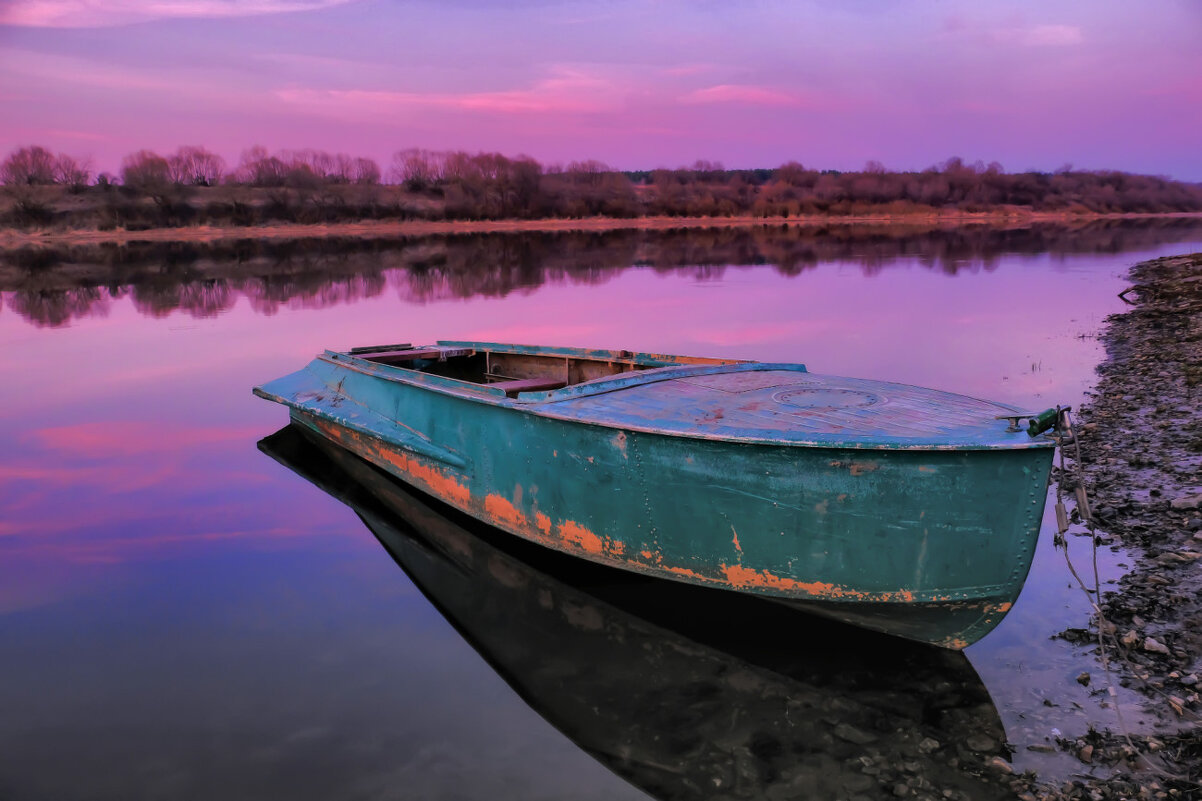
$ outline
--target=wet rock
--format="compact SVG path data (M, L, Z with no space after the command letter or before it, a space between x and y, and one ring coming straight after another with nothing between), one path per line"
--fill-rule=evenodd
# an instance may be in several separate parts
M939 741L929 737L927 737L920 742L918 746L919 753L929 754L939 749L940 745Z
M998 745L993 739L985 735L980 734L976 734L969 737L965 740L965 744L972 750L979 753L985 753L997 750Z
M1143 650L1152 653L1156 653L1166 655L1170 654L1169 648L1157 640L1149 636L1144 639L1142 646Z
M834 735L838 738L847 742L859 745L865 745L873 742L878 739L876 735L858 729L846 723L838 723L834 729Z
M1000 757L995 756L986 763L989 767L1001 773L1008 775L1013 773L1013 768L1007 761Z
M1121 644L1128 648L1133 647L1139 642L1140 638L1138 633L1134 630L1129 630L1123 634L1120 640Z
M1089 686L1091 679L1089 672L1083 672L1076 677L1076 681L1083 686Z
M1178 498L1173 500L1170 505L1172 509L1179 510L1184 510L1197 509L1202 507L1202 493Z
M1087 764L1093 762L1094 746L1087 744L1082 747L1078 752L1078 756L1081 761Z

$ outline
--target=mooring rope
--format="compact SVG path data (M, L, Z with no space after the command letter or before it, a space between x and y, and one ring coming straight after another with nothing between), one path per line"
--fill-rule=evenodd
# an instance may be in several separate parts
M1149 690L1171 701L1171 697L1142 677L1126 654L1117 636L1117 627L1108 621L1100 605L1101 585L1098 563L1098 537L1095 520L1089 505L1085 487L1084 472L1079 439L1073 432L1069 409L1060 409L1056 436L1060 465L1060 476L1056 483L1056 514L1058 530L1054 540L1055 547L1062 548L1068 568L1080 588L1085 594L1097 620L1097 640L1100 659L1121 735L1134 755L1144 756L1142 750L1135 744L1124 719L1110 662L1106 639L1107 630L1114 642L1114 651L1131 668L1130 672ZM1065 510L1063 489L1066 477L1072 477L1077 514L1085 524L1090 537L1094 588L1089 589L1072 562L1065 534L1069 528L1069 518ZM1142 759L1144 765L1164 778L1198 787L1202 784L1159 767L1147 759ZM1074 470L1071 476L1066 466L1065 445L1074 446ZM1182 717L1189 717L1195 720L1202 719L1191 711L1173 704L1173 709Z

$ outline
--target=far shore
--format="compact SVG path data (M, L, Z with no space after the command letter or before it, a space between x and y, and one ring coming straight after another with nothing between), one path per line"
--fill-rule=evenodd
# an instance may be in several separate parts
M132 231L121 229L26 230L0 229L0 249L147 242L213 242L225 240L356 237L367 239L486 233L696 229L789 226L821 226L876 225L927 227L957 226L977 224L1015 226L1044 222L1065 224L1109 220L1191 218L1202 219L1202 212L1170 213L1123 213L1007 212L769 217L669 217L661 216L630 218L597 217L580 219L490 220L367 220L355 222L319 224L284 223L258 226L201 226L158 228Z

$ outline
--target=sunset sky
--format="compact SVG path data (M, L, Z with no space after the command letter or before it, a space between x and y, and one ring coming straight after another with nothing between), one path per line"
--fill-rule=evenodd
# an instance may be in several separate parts
M921 169L952 156L1001 163L1007 171L1110 168L1202 182L1202 4L1192 0L1049 0L989 4L964 0L735 2L647 0L485 2L481 0L0 0L0 152L32 143L93 160L98 169L116 171L122 155L143 147L165 152L184 144L205 145L235 164L244 147L315 148L374 157L386 168L393 151L410 147L528 154L547 164L595 157L622 169L673 167L708 158L731 168L773 167L792 159L817 168L857 169L873 158L894 169Z

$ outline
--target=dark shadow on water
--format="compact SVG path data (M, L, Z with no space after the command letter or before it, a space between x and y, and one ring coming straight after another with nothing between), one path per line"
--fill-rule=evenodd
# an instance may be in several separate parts
M948 274L994 269L1003 256L1032 255L1113 254L1202 239L1202 221L1190 217L1147 220L1104 220L1072 225L1044 223L926 227L912 225L844 225L638 231L480 234L415 238L340 238L226 241L211 243L129 243L0 251L0 293L10 309L36 326L60 326L84 317L107 314L111 301L128 297L142 314L159 318L180 310L195 317L211 317L229 309L243 296L262 315L287 307L322 308L381 295L390 289L407 302L422 303L453 298L496 297L553 283L600 284L634 267L683 273L705 280L743 266L770 265L782 275L796 276L827 261L854 263L870 275L904 262Z
M624 779L657 798L894 798L902 785L923 795L961 799L997 799L1014 797L984 763L1005 754L1005 733L989 693L964 655L843 626L755 598L630 574L550 551L493 529L403 485L352 454L290 426L258 443L261 450L353 509L433 605L529 705L577 745Z

